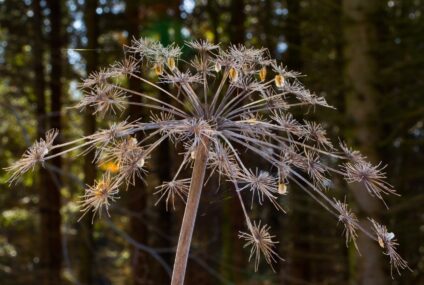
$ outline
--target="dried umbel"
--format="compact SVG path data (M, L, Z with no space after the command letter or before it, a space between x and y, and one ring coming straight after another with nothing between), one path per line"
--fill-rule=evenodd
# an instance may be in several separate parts
M110 128L64 144L53 146L53 141L57 133L52 131L47 134L46 139L35 143L24 155L22 159L7 169L12 172L10 181L14 182L37 163L43 163L50 158L78 149L82 151L96 150L96 164L113 163L114 171L105 175L101 181L90 187L82 198L82 211L99 212L116 199L119 190L135 183L137 177L143 179L151 154L166 138L184 147L182 162L171 180L158 187L155 193L159 200L173 205L178 198L187 203L182 225L172 280L172 284L182 284L197 210L203 186L211 175L219 175L220 179L233 186L234 194L239 200L246 219L247 232L241 232L240 236L251 249L251 256L258 270L261 255L269 265L280 259L275 248L275 242L268 226L251 222L243 197L250 196L251 206L270 204L282 210L280 203L294 184L313 197L336 217L345 227L346 244L355 243L358 231L363 231L381 245L390 259L390 264L397 270L406 268L408 264L395 252L397 244L386 232L386 228L373 221L376 232L372 234L359 225L357 217L348 208L346 204L328 197L330 192L322 190L332 188L334 176L340 176L350 183L360 183L370 194L370 198L375 197L383 201L383 196L396 193L392 186L384 181L385 175L379 165L373 167L358 151L353 151L342 142L339 151L327 137L326 131L321 124L293 116L290 111L295 109L297 114L304 110L305 114L320 107L329 108L324 98L317 96L304 87L299 79L300 74L290 70L269 57L266 49L256 49L233 45L226 49L204 41L188 42L187 46L195 51L196 55L192 60L180 60L181 48L174 44L164 47L159 42L141 38L125 48L125 59L89 76L81 85L84 95L77 107L83 109L88 106L94 109L94 114L114 116L121 114L125 106L134 105L148 109L152 114L150 119L142 118L138 121L113 123ZM158 91L168 99L163 101L155 95L128 89L126 79L136 80ZM192 177L183 177L186 169L192 167ZM61 152L48 156L49 151L60 147ZM250 153L248 162L242 152ZM144 100L128 100L139 96ZM264 169L259 169L258 159Z
M10 183L16 182L20 177L21 175L34 168L38 163L44 166L44 161L50 157L46 157L53 147L53 143L58 134L58 130L53 129L46 132L45 139L41 139L28 148L28 150L23 154L21 159L14 163L9 167L5 169L13 174L9 178Z
M80 219L90 210L92 209L95 214L91 217L94 219L97 212L100 217L104 208L109 216L109 209L110 203L115 201L118 198L117 195L119 191L111 177L108 171L100 180L95 182L96 185L90 186L86 189L85 193L82 197L83 199L81 202L81 208L84 214Z

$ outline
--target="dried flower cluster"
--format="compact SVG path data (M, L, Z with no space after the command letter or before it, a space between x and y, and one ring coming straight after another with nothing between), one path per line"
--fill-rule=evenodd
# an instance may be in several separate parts
M260 205L269 202L278 209L282 209L280 201L288 192L288 184L292 183L304 190L338 218L345 227L346 244L355 243L358 231L366 231L359 224L355 214L350 211L345 203L330 198L322 190L331 188L333 176L341 176L349 183L361 183L373 197L383 200L384 195L397 193L384 179L383 167L371 165L359 152L350 150L343 142L338 150L328 138L324 127L317 122L295 119L290 110L302 108L308 111L317 107L330 107L325 100L306 89L299 80L300 74L290 70L269 57L266 49L256 49L233 45L226 49L204 41L189 42L186 46L197 53L191 61L181 60L182 50L176 45L162 46L159 42L141 38L125 48L125 59L91 75L80 85L85 95L76 107L82 109L89 107L98 115L120 115L128 104L147 108L152 114L149 120L113 123L109 128L71 142L55 146L51 145L58 132L52 131L48 132L45 139L35 143L20 160L7 169L13 173L9 182L15 182L21 175L49 158L78 149L84 152L96 149L96 163L113 163L116 167L114 173L107 173L93 186L88 187L81 203L83 212L107 210L109 206L117 197L119 190L135 183L137 176L143 180L150 155L164 140L168 139L183 146L184 150L182 163L172 179L157 188L158 203L163 199L174 206L176 197L184 201L189 194L191 179L182 176L183 170L191 166L201 144L208 149L207 166L210 176L215 175L234 186L235 194L240 201L246 220L247 232L241 232L239 236L246 241L246 246L251 246L251 255L258 270L261 254L270 266L280 258L274 248L276 242L269 232L269 226L250 221L241 192L251 196L251 206L255 201ZM407 264L395 251L397 244L386 228L372 220L376 233L367 233L380 243L389 257L391 266L397 270L406 268ZM128 89L127 84L129 77L155 89L168 98L165 102L155 95ZM266 170L260 170L240 154L240 149L267 163ZM61 152L47 156L53 148L60 148ZM339 167L329 165L329 161L339 161ZM128 100L133 97L142 97L142 101Z

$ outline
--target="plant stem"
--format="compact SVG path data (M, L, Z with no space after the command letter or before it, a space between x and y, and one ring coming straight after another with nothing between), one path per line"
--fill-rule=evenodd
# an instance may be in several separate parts
M186 271L188 257L197 213L205 175L208 152L208 145L209 143L207 138L203 138L196 151L194 167L193 169L190 188L187 202L181 227L175 259L173 270L171 285L183 285Z

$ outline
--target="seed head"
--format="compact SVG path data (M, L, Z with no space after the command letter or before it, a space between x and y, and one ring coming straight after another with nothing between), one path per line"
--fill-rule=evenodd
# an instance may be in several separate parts
M117 194L119 193L118 186L112 181L109 171L101 178L103 179L96 181L94 185L89 187L85 190L85 194L80 198L82 199L80 202L82 215L79 220L81 220L88 212L93 211L92 222L97 214L101 216L103 209L107 212L109 217L109 209L110 203L115 201L118 197Z
M168 206L169 202L172 202L172 206L175 211L175 198L178 197L184 202L185 202L189 191L190 183L190 179L182 179L180 180L174 180L167 182L165 182L161 185L156 187L156 189L159 189L153 194L156 195L160 195L156 203L154 204L156 205L164 198L165 198L166 204L166 209L168 212Z
M249 261L254 260L255 271L257 271L259 267L261 256L262 254L264 257L266 262L269 264L273 271L275 271L272 264L277 262L277 260L283 260L278 254L275 250L275 246L278 242L272 240L276 236L272 236L269 232L270 227L266 224L262 226L260 220L258 224L254 223L249 225L250 232L240 232L238 237L245 241L244 247L251 247Z
M364 161L361 161L352 163L349 162L344 164L344 168L346 172L345 177L347 182L350 183L357 182L362 183L370 194L370 195L375 196L380 199L384 202L382 195L396 194L395 188L394 190L391 185L384 181L386 177L384 172L381 171L386 167L379 164L374 166L368 162Z
M44 167L45 158L51 149L54 141L58 134L58 130L52 129L46 132L45 139L41 139L28 148L24 154L22 155L21 159L12 164L10 167L5 168L5 170L12 173L8 180L10 184L17 182L21 176L30 170L33 170L37 164L42 164Z
M359 222L355 214L349 209L347 204L342 202L335 199L334 200L336 207L335 207L339 214L338 218L339 222L343 223L344 227L344 231L346 242L346 246L348 246L349 242L353 242L353 243L355 247L359 252L358 247L356 241L357 237L357 233L358 225Z
M269 265L279 258L273 249L275 243L268 232L269 227L251 222L244 203L244 196L251 195L251 208L254 202L261 207L267 199L278 209L282 209L278 200L285 199L288 183L304 191L337 217L345 226L346 241L355 241L357 230L367 231L357 225L357 219L345 204L332 199L324 188L329 190L334 187L333 179L342 176L349 182L360 182L371 195L381 199L383 195L397 193L385 180L384 167L370 165L364 157L342 143L338 151L327 136L324 126L318 122L309 121L308 114L320 107L330 107L324 98L309 91L301 82L301 74L290 70L272 58L265 48L256 49L234 44L225 49L203 40L186 43L197 55L189 59L180 59L182 49L174 44L163 46L160 42L147 39L134 39L125 49L125 59L90 75L81 85L84 95L77 107L83 109L91 108L94 114L113 116L122 113L127 106L131 105L148 109L151 115L131 123L122 122L88 136L53 147L52 143L57 132L49 133L45 140L38 141L24 154L21 160L7 169L12 172L11 183L35 165L55 156L80 149L82 154L95 148L97 164L101 167L109 164L110 172L86 192L82 209L98 211L109 206L120 188L136 183L137 177L144 181L150 156L162 142L169 140L182 148L182 162L171 181L165 182L157 188L158 202L166 197L167 208L170 201L174 204L175 197L185 198L189 189L189 180L184 176L197 157L199 146L207 147L206 167L209 174L205 184L213 174L234 186L233 190L240 202L250 233L241 233L240 237L246 240L246 244L252 246L251 259L254 255L257 270L261 251ZM379 235L377 239L383 245L396 268L405 268L406 264L393 250L393 235ZM129 89L124 78L130 78L148 86L143 92ZM59 153L48 156L51 148L65 149ZM126 100L131 97L138 97L143 100ZM258 160L262 168L258 169Z
M398 244L394 234L392 232L388 232L386 226L380 224L373 219L369 219L374 227L374 231L377 237L378 244L384 249L384 254L388 256L390 260L392 279L393 277L393 267L396 271L400 276L400 270L407 269L411 270L408 265L408 264L396 251Z

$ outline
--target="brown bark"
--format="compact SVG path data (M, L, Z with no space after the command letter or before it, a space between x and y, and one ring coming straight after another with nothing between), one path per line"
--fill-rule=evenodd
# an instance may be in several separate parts
M286 274L295 280L301 280L305 282L309 282L313 279L311 262L309 254L311 253L311 243L309 239L311 234L310 215L308 211L308 206L302 207L311 202L309 198L304 192L294 187L289 190L289 197L290 211L288 214L288 220L287 225L288 229L284 235L288 235L289 245L287 251L287 269L280 272L282 280L286 280ZM301 9L299 1L287 1L287 7L289 11L286 24L287 28L285 34L287 39L288 47L285 57L285 62L289 69L297 70L301 70L303 65L301 51L302 40L301 31Z
M223 218L226 220L229 214L229 224L225 225L224 231L222 236L224 244L223 248L229 252L223 252L224 256L230 257L229 263L236 268L242 268L246 265L246 261L243 248L243 244L237 236L237 231L245 228L245 224L244 215L237 196L233 191L232 199L224 201ZM245 40L245 32L246 34L245 26L246 14L244 10L245 6L245 0L235 0L231 1L230 10L229 36L231 44L244 44ZM234 270L231 273L234 283L238 284L242 282L243 278L241 275L239 270ZM232 240L225 240L227 236L232 236Z
M243 0L232 0L230 6L230 17L231 17L228 29L229 31L230 42L233 44L244 44L245 38L245 23L246 15L244 11L245 4Z
M80 250L79 260L78 275L80 284L94 284L94 267L95 261L93 233L93 226L91 217L91 213L86 218L80 221L79 226L80 245L79 252ZM87 52L85 53L86 67L86 71L87 75L96 70L98 65L98 28L97 23L98 19L96 12L97 4L97 0L86 0L84 11L87 41ZM93 185L96 175L96 169L93 163L94 155L94 151L91 151L84 156L84 162L83 166L84 176L84 183L87 185ZM91 110L87 110L84 114L84 135L89 135L95 132L96 128L96 118L91 114Z
M211 23L212 32L214 36L214 40L215 44L220 42L220 38L218 30L219 26L219 15L220 17L219 10L219 3L216 1L212 1L208 0L206 6L206 10L209 16Z
M34 91L36 98L37 133L37 138L43 137L47 128L46 123L46 104L45 91L46 87L45 76L45 72L43 64L43 51L42 16L40 1L33 1L32 6L34 14L33 21L34 36L32 49L33 51L33 60L34 82ZM40 168L39 173L38 189L42 189L45 185L46 180L49 174L45 168ZM42 275L43 277L45 268L42 268Z
M376 28L372 21L372 17L378 6L378 1L356 0L348 0L343 2L344 26L344 33L345 45L344 49L346 92L346 108L350 122L352 126L351 133L347 133L347 137L357 138L356 143L364 154L372 161L377 160L377 152L375 148L378 142L379 134L376 116L378 91L374 85L376 78L377 70L376 61L371 53L373 47L376 43ZM357 284L387 284L381 259L381 251L376 242L360 233L358 240L358 246L362 255L357 258ZM360 211L360 223L366 227L366 216L378 217L381 210L381 203L372 197L361 187L351 187Z
M37 137L43 137L46 130L46 103L45 94L46 84L44 76L45 76L45 72L43 64L43 47L42 24L42 15L41 11L40 2L35 0L32 4L34 15L33 19L34 23L33 27L34 31L33 48L33 59L34 81L34 91L37 99ZM39 176L43 177L45 172L43 168L40 172L43 173Z
M263 26L263 35L266 48L268 48L270 52L271 57L275 58L275 46L273 38L273 24L272 26L274 12L273 5L272 6L273 2L272 0L266 0L263 4Z
M137 180L134 186L130 186L126 194L126 199L128 207L132 214L130 218L130 227L129 231L132 238L138 242L144 244L148 243L149 232L145 222L145 216L147 205L148 205L147 200L148 199L146 187L140 179ZM147 254L139 249L134 248L131 255L132 281L136 285L148 284L150 276L149 274L150 268ZM125 12L127 21L128 43L134 38L139 38L141 21L139 12L141 8L140 1L126 0L126 10ZM132 121L136 120L143 116L143 108L138 106L130 105L128 111L129 120ZM129 80L129 89L136 91L141 91L141 85L138 80L131 78ZM134 96L129 99L133 102L141 103L142 99L140 96Z
M61 227L61 218L60 211L61 203L60 199L61 177L50 171L45 178L44 185L40 190L40 196L39 207L41 218L41 243L40 248L41 252L40 259L40 264L42 271L42 283L52 285L61 284L62 247L60 225ZM51 98L51 103L50 107L51 113L49 122L50 128L61 130L61 102L62 92L61 88L62 68L62 59L61 52L62 42L61 27L62 11L60 1L50 0L47 3L50 10L49 16L51 29L49 38L49 42L51 69L49 86ZM61 169L61 157L56 157L49 162L52 166L59 170Z
M201 140L201 144L197 147L195 161L192 174L190 188L180 232L176 254L173 270L171 285L183 285L184 283L185 275L191 242L199 204L203 186L207 163L209 141L205 138Z

